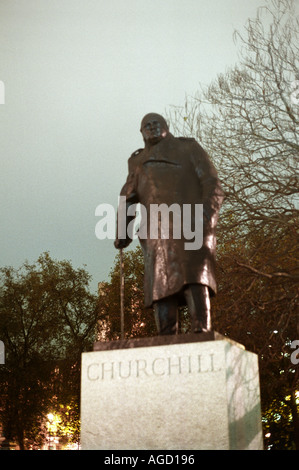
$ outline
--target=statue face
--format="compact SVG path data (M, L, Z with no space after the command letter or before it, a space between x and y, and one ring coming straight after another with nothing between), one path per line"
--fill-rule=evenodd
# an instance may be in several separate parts
M141 128L141 132L143 136L144 141L150 145L154 145L160 141L167 136L168 130L163 117L158 115L152 114L151 116L150 114L144 118L142 122Z

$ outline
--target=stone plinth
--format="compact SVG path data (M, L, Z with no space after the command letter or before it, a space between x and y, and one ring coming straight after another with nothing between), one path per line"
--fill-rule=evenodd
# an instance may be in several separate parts
M225 449L263 449L262 436L258 364L256 355L245 350L243 346L226 339L217 333L202 334L196 335L183 335L101 343L96 343L93 352L82 354L81 413L81 439L82 449L96 449L117 450L130 449L137 450L148 449L178 450Z

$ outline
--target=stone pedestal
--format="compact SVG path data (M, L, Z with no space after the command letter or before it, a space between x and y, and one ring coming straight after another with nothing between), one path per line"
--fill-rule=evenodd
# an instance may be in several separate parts
M256 355L245 350L243 346L226 339L220 335L213 333L172 336L102 343L95 343L95 351L82 354L81 413L81 439L82 449L130 450L172 450L263 449L261 420L258 363Z

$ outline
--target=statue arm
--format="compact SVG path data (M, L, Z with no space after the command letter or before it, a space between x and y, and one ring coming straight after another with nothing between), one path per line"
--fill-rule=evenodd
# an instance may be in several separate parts
M126 182L121 191L120 196L120 203L118 209L117 217L116 238L114 243L115 247L119 249L127 247L131 243L132 239L128 233L127 229L130 222L134 220L136 214L132 215L128 215L128 211L129 207L138 203L138 198L137 193L135 189L135 167L130 158L128 164L129 168L128 175Z
M224 198L224 194L221 185L217 172L207 153L202 148L196 141L193 145L196 146L195 151L192 152L192 161L202 189L202 199L204 215L213 225L217 223L218 215Z

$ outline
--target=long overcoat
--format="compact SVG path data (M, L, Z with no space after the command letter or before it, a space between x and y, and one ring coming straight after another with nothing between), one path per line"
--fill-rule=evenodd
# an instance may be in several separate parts
M140 203L144 209L139 231L143 236L139 238L143 250L145 267L144 282L145 306L150 307L153 302L177 293L184 304L182 292L185 286L191 283L198 283L208 286L212 297L217 292L215 273L216 237L216 228L219 212L223 199L223 194L216 170L204 149L193 139L180 137L176 138L170 133L154 146L138 150L131 155L128 162L129 170L127 180L121 191L120 195L125 196L127 208L133 204ZM169 209L175 203L176 213L180 212L181 218L181 236L174 235L175 225L179 220L170 210L169 225L169 231L164 238L161 216L157 218L159 227L158 238L154 238L151 229L151 209L165 203ZM186 249L186 243L192 243L189 231L187 240L184 225L183 218L185 211L191 221L190 231L201 230L203 225L202 237L202 246L198 249ZM196 215L195 204L203 204L203 224L198 223L194 220ZM126 217L126 224L131 221L133 217Z

